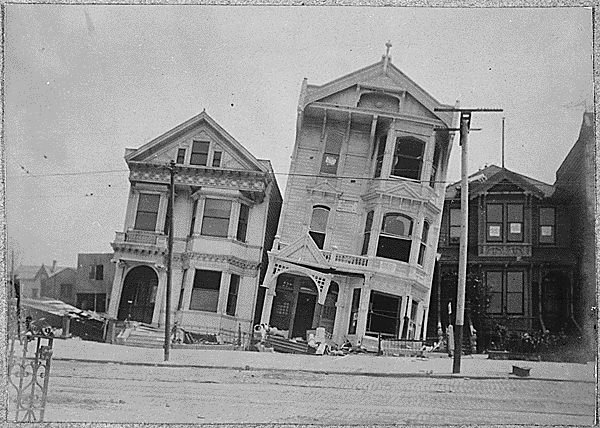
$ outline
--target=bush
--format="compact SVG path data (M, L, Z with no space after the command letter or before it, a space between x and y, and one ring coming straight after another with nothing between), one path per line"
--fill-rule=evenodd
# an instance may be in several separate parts
M536 354L536 355L560 353L573 351L578 348L577 337L569 336L563 332L557 333L552 333L548 331L521 332L509 331L504 326L496 325L496 333L497 343L493 342L493 349L506 351L521 354Z

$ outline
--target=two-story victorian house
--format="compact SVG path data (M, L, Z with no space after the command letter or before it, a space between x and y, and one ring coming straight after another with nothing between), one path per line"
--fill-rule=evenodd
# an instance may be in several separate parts
M546 330L553 332L575 328L573 320L573 280L575 257L572 251L569 200L556 192L556 187L506 169L491 165L469 176L468 269L470 277L484 293L480 298L489 300L483 324L476 326L482 350L490 341L496 325L501 325L512 331L524 332ZM428 333L428 337L436 337L438 324L445 330L455 311L461 216L459 182L447 187L438 251L440 255L433 286Z
M167 275L165 260L168 234L173 233L172 298L171 310L182 329L193 332L228 335L238 331L240 325L244 332L251 330L258 285L266 267L266 248L271 248L281 208L281 195L269 161L257 159L208 115L203 112L136 150L127 149L125 159L130 170L130 189L124 231L117 233L113 245L116 267L108 311L108 315L119 320L129 319L155 325L164 325ZM172 159L176 162L174 180L173 230L169 230L168 210L170 173L167 167Z
M456 126L456 115L446 112L435 112L436 108L449 106L441 104L392 64L387 53L381 61L323 85L308 85L306 78L302 84L298 108L296 135L278 235L269 254L269 268L263 285L266 289L261 321L286 332L289 338L306 337L308 331L322 326L336 342L363 340L369 337L420 338L426 321L444 195L446 171L453 134L447 130Z

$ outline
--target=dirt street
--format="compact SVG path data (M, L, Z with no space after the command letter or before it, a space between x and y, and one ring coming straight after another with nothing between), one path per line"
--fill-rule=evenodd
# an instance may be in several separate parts
M45 420L51 422L71 422L238 423L344 424L562 424L590 425L594 422L594 385L590 383L529 380L525 379L401 378L317 374L304 372L155 367L69 361L54 361L52 369ZM14 419L14 395L12 390L9 420Z

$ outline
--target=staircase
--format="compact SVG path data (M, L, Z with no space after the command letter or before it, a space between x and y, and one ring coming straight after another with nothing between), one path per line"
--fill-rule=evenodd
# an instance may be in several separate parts
M117 343L127 346L131 346L149 348L164 348L164 329L159 329L148 325L138 324L139 325L134 325L122 332L117 339Z

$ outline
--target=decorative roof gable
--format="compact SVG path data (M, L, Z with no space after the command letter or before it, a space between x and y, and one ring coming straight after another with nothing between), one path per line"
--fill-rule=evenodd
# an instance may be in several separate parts
M278 253L277 257L280 259L326 268L329 264L308 233L284 248Z
M221 151L222 155L220 167L225 169L240 170L249 170L267 172L268 168L256 158L234 138L211 118L205 111L170 130L136 150L128 150L125 157L126 161L165 164L177 158L178 148L184 148L190 153L193 140L207 141L211 143L212 150Z
M332 196L337 199L343 193L337 189L327 181L323 181L314 186L307 186L307 191L312 194L320 194L326 197L328 196Z
M452 127L453 112L434 112L434 108L445 107L453 107L440 103L390 62L383 59L381 61L320 86L308 85L301 95L300 108L304 108L311 103L323 101L331 103L333 99L333 95L347 90L351 88L362 89L371 89L375 91L401 94L406 92L411 102L420 108L415 107L411 109L425 116L441 120L447 127Z

